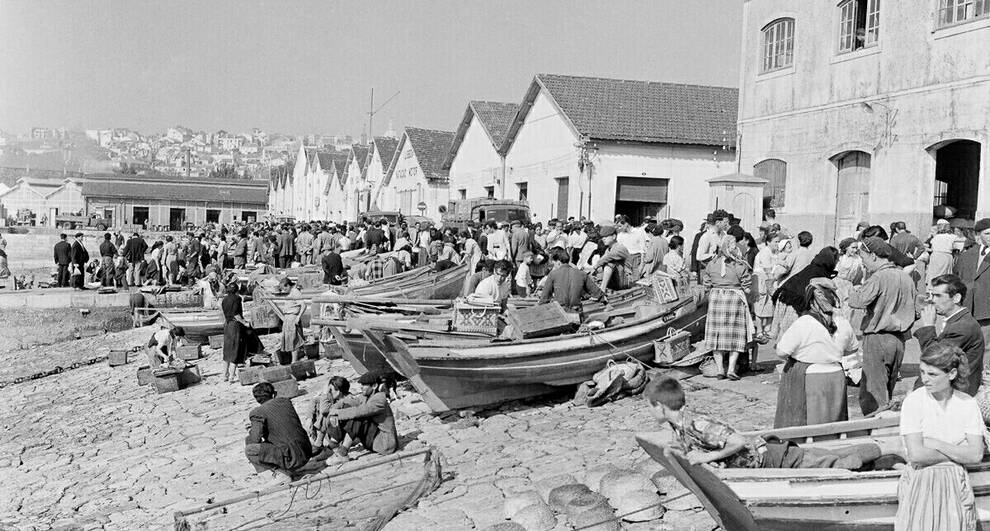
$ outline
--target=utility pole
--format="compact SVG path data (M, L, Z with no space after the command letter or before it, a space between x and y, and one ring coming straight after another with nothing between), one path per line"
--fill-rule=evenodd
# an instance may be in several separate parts
M376 109L374 106L374 90L372 87L371 92L370 104L368 114L368 132L367 141L369 146L373 140L373 131L372 127L374 115L381 111L386 105L401 92L397 91Z

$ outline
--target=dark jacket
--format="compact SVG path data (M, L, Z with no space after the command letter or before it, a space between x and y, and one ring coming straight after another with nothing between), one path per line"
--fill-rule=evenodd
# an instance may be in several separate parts
M89 260L89 255L84 245L77 241L74 241L71 246L70 256L71 262L81 266L85 266Z
M980 325L972 316L968 310L964 309L946 320L942 333L937 335L935 326L924 326L917 329L914 333L920 344L922 351L934 343L946 343L957 346L965 352L969 368L968 385L964 391L974 397L981 383L984 359L984 342Z
M117 253L117 249L115 245L109 240L105 240L99 247L101 257L114 257Z
M332 285L340 285L342 281L338 278L344 275L344 268L341 257L338 253L332 251L324 255L321 260L321 264L324 272L324 278L323 282Z
M66 266L70 264L72 260L71 256L72 252L72 246L66 241L62 240L54 245L54 260L57 265Z
M250 432L246 439L246 444L255 444L266 442L276 447L281 451L281 455L272 457L281 457L285 467L290 470L300 467L307 463L312 455L312 447L308 436L291 401L287 398L275 397L260 405L250 412L249 417L251 423ZM276 464L274 459L264 459L270 456L262 456L264 462Z
M295 247L294 238L290 231L284 231L278 235L277 242L278 256L293 256L295 253Z
M379 454L390 454L396 451L398 440L393 413L384 392L373 393L363 404L340 410L338 414L338 420L343 421L354 419L367 419L377 426L378 432L370 449Z
M137 237L131 237L125 244L122 253L126 260L131 263L138 263L144 260L148 247L143 238Z
M955 264L954 272L967 286L967 294L962 305L969 310L973 317L979 321L990 318L990 270L990 256L981 262L980 252L981 246L976 244L959 256Z

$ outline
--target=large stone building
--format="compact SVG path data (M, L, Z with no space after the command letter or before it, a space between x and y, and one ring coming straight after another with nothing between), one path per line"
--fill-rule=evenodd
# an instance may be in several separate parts
M987 174L990 147L990 3L986 0L902 0L882 3L878 0L748 0L744 2L742 61L739 112L739 170L767 179L764 202L776 210L778 219L788 228L809 230L826 243L851 235L859 221L885 225L901 219L914 231L926 233L933 220L933 206L949 205L963 218L990 216L990 186L980 186Z
M504 172L493 172L482 194L507 199L527 199L536 221L575 216L604 222L619 213L628 215L635 223L647 216L674 217L687 221L699 219L708 207L709 186L706 180L735 170L734 159L737 90L730 88L544 74L535 76L505 136L500 152L504 154ZM465 189L467 197L478 195L476 179L451 183L451 190Z

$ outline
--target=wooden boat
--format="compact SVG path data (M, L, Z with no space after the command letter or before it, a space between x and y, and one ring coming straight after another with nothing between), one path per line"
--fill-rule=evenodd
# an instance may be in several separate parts
M339 293L344 294L363 296L372 296L380 298L448 299L452 299L460 294L468 267L465 263L456 267L439 272L434 271L429 267L423 267L401 273L391 277L374 281L366 285L334 290Z
M669 432L637 434L637 442L650 456L661 464L694 494L723 529L746 531L769 530L893 530L898 501L896 496L900 471L857 472L835 469L714 469L690 464L684 457L668 448ZM756 432L745 435L773 435L796 442L805 447L833 447L854 444L857 438L880 438L897 437L898 415ZM967 467L974 492L980 521L984 528L990 524L990 462L986 456L982 463Z
M209 337L223 334L225 319L220 309L200 310L166 309L159 312L160 317L166 321L170 326L183 328L188 343L205 345L209 343ZM281 329L281 321L274 308L263 302L244 305L244 315L252 324L254 329L260 334L270 333Z
M433 411L438 412L548 394L566 386L572 386L588 380L611 360L621 361L630 358L649 361L654 355L653 340L662 338L672 329L685 329L698 338L703 332L707 308L696 306L693 297L686 297L663 307L660 312L598 331L581 331L560 336L501 342L479 341L452 342L448 340L426 341L408 344L358 320L348 321L348 328L358 329L380 351L395 370L410 380Z

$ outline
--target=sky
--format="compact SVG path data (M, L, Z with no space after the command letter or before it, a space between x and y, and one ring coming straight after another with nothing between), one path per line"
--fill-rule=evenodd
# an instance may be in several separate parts
M469 100L520 101L537 72L729 86L738 86L741 0L560 1L556 0L196 0L0 0L0 130L24 134L32 127L66 127L76 129L126 127L150 134L178 124L197 130L243 132L255 127L285 133L360 134L366 130L372 88L376 107L398 92L374 117L373 130L379 136L391 121L396 129L406 125L454 131Z

